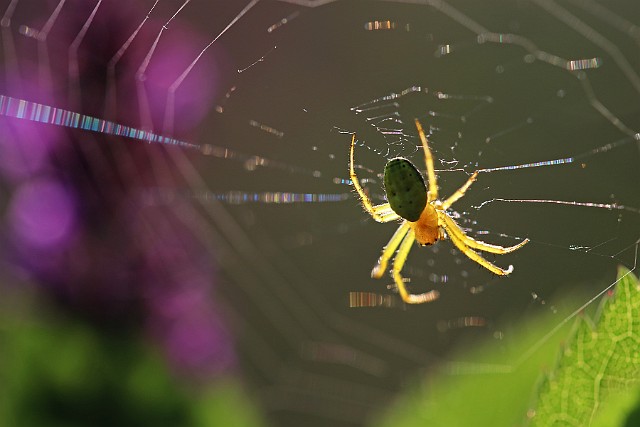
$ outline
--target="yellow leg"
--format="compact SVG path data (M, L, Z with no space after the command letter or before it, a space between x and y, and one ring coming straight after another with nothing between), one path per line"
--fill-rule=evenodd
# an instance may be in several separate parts
M386 271L389 259L391 258L410 228L410 224L406 221L404 221L395 232L387 244L383 249L382 253L377 263L374 267L371 273L372 278L380 279Z
M357 191L364 209L370 214L372 218L378 222L388 222L400 218L394 213L392 214L386 211L388 204L385 204L374 206L364 191L360 184L354 169L354 148L356 135L353 134L350 147L350 159L349 166L350 178L356 191Z
M425 162L427 171L428 183L429 186L427 202L430 202L438 199L438 190L437 183L432 154L428 146L428 142L426 136L420 123L416 118L415 123L421 140L424 153L425 157Z
M445 227L449 235L454 235L466 246L475 249L496 254L506 254L519 249L529 242L529 239L525 239L517 245L506 247L485 243L486 242L476 240L470 237L462 230L458 224L443 211L438 211L439 222L445 224Z
M500 275L506 275L510 274L513 270L513 266L511 264L507 270L505 270L496 266L488 261L479 254L471 249L470 247L466 246L464 242L459 238L457 233L446 227L449 237L452 242L462 253L472 260L489 270L495 274Z
M381 222L388 222L402 218L394 212L391 207L389 203L384 203L386 204L382 204L374 206L373 207L374 212L381 217Z
M407 258L408 254L415 239L414 232L410 229L402 242L393 263L392 274L401 297L405 303L414 304L424 303L434 301L439 297L439 291L434 290L421 294L410 294L407 290L401 272Z
M447 209L454 203L462 197L463 197L466 192L476 179L479 172L475 171L463 186L461 187L442 203L442 209L445 210Z

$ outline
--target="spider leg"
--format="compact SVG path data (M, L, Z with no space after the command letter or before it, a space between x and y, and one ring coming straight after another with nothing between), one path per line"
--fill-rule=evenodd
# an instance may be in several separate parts
M506 247L485 243L486 242L476 240L468 236L452 218L444 211L438 211L440 222L445 224L445 227L449 235L455 235L467 247L495 254L506 254L515 251L519 249L529 242L528 238L513 246Z
M442 209L444 210L448 209L451 205L464 196L464 195L468 189L475 181L479 172L475 171L469 178L465 184L461 187L442 203Z
M437 180L434 167L433 158L432 154L429 148L427 139L422 127L420 123L416 117L415 122L422 144L423 152L424 150L426 169L427 169L428 185L429 186L427 200L428 203L438 199L438 191Z
M424 303L433 301L439 297L439 292L435 290L420 294L410 294L407 290L401 272L409 252L415 239L415 236L413 230L409 230L401 243L393 263L392 274L396 285L401 297L405 303L414 304Z
M350 149L350 157L349 168L350 178L364 208L371 217L378 222L388 222L399 218L399 216L392 211L388 203L374 206L369 198L364 191L360 184L354 169L354 148L356 135L353 133Z
M445 228L448 233L450 239L455 246L465 255L485 268L498 275L509 275L513 270L513 266L511 265L505 270L491 263L464 243L466 242L459 237L462 232L456 224L451 228L445 221Z
M389 203L382 204L373 206L374 212L382 218L379 222L388 222L402 218L392 210Z
M371 274L372 278L380 279L387 269L388 262L400 244L402 240L406 235L410 228L410 224L406 221L403 222L394 233L387 244L383 249L382 253L377 263L372 270Z

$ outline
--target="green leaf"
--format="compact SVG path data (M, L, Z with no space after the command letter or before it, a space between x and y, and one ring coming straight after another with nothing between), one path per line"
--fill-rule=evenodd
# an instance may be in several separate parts
M467 349L460 356L466 360L447 364L418 384L396 402L374 425L382 427L444 426L449 427L483 426L508 427L522 425L528 421L535 426L583 426L594 420L592 427L611 426L628 427L638 425L629 420L640 418L640 381L640 294L638 281L628 270L620 268L615 293L603 299L595 323L584 316L579 316L573 326L569 323L558 330L547 339L540 341L540 337L558 326L568 313L544 316L514 327L508 335L516 338L507 345L493 340L474 350ZM540 381L540 371L550 366L555 368ZM537 407L532 410L532 396L536 396ZM609 405L608 395L616 405ZM559 347L563 352L558 356Z
M582 426L591 425L599 410L608 404L609 397L613 395L618 396L626 390L632 389L640 383L640 290L637 278L628 270L621 267L619 271L618 280L614 293L603 300L595 323L583 316L577 319L571 337L563 348L555 369L545 376L539 388L537 407L531 420L531 426Z
M512 338L507 342L493 339L474 349L464 348L456 357L457 361L445 364L426 378L418 378L420 382L399 399L375 425L382 427L450 427L489 426L494 427L522 425L530 408L532 391L540 375L541 367L552 365L560 343L570 329L570 324L564 326L543 343L539 338L558 325L569 313L554 314L550 313L525 324L517 325L506 334Z

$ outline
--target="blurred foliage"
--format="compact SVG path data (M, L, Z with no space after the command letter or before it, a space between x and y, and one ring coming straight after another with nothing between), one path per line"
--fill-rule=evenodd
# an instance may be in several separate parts
M472 352L466 351L462 357L473 362L446 365L441 371L430 376L398 401L377 425L398 427L427 426L513 426L526 424L528 415L537 414L534 418L536 426L588 425L589 419L572 421L567 417L551 415L552 408L570 411L572 415L578 409L567 409L564 403L582 400L581 405L594 405L594 387L598 388L596 409L605 408L595 419L593 426L635 426L632 421L640 419L639 399L640 389L635 387L625 393L621 389L622 383L634 384L639 374L638 353L640 340L637 335L640 321L640 293L638 280L627 270L621 267L614 297L605 297L599 311L598 324L593 335L592 322L583 315L578 316L573 327L566 325L537 347L540 338L558 324L559 315L547 316L519 326L511 335L519 337L506 348L492 341ZM618 392L612 395L613 404L600 405L607 393L602 390L612 386ZM551 366L557 366L540 381L540 370ZM586 358L597 373L583 368ZM605 368L612 381L602 381ZM600 343L596 342L594 336L603 336L607 341ZM580 375L590 376L590 381L579 380ZM608 355L609 362L595 360ZM633 331L633 335L624 335L623 331ZM537 383L539 396L532 399L536 392ZM537 401L539 406L534 412L533 408ZM559 358L558 348L563 348Z
M0 308L0 426L122 426L206 426L229 425L258 426L264 425L257 410L251 403L235 379L216 379L210 384L191 384L168 370L159 352L132 333L98 331L77 320L63 319L60 315L23 301L10 307L5 301Z

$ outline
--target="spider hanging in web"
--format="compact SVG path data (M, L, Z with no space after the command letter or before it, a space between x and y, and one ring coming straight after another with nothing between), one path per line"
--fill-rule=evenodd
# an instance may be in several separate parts
M438 298L439 293L435 290L420 294L412 294L408 292L401 272L414 241L423 246L433 244L448 237L457 248L469 258L497 275L509 275L513 270L512 264L506 270L492 264L473 249L496 254L504 254L512 252L527 244L530 239L525 239L517 245L506 247L490 244L470 238L447 212L451 205L461 198L476 179L479 172L474 172L464 185L443 201L438 199L438 189L432 154L420 122L415 118L415 123L421 140L425 158L428 182L428 190L422 175L415 165L405 158L397 157L388 161L384 169L384 186L388 203L373 205L361 186L354 169L354 157L355 133L350 144L350 178L360 198L364 208L375 221L384 223L402 219L399 227L383 249L380 257L371 274L373 278L381 278L386 270L388 262L397 249L391 272L395 283L403 301L412 304L430 302Z

